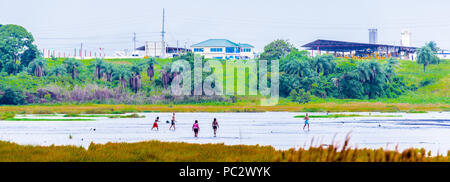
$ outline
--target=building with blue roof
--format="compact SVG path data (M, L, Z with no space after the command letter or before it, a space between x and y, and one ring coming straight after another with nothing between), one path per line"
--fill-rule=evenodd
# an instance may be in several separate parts
M245 43L243 44L239 43L235 43L229 40L225 39L208 39L208 40L192 45L191 47L194 53L202 55L206 58L223 59L254 59L254 46Z

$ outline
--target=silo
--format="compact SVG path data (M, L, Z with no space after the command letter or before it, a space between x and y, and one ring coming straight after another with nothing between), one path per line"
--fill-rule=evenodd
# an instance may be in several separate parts
M377 44L378 35L377 34L377 29L373 28L371 29L369 29L369 43L372 44Z

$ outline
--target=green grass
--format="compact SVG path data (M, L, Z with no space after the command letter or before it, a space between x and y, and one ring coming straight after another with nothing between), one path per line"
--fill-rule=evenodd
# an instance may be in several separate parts
M7 118L9 119L5 119L5 121L95 121L95 119L51 119L35 118Z
M90 115L74 114L66 114L62 117L107 117L114 116L116 115L101 114Z
M56 117L60 115L54 114L33 114L33 117ZM26 116L25 114L24 116Z
M16 114L13 112L3 112L5 113L0 113L0 120L6 120L7 119L14 118Z
M135 114L125 115L118 115L102 114L89 115L75 114L67 114L63 116L65 117L99 117L116 118L145 118L145 116L136 114L134 113Z
M449 87L450 79L450 60L443 60L440 64L428 66L426 72L423 72L423 65L418 64L412 61L400 61L400 64L398 68L398 75L404 77L410 86L413 84L419 87L417 91L410 91L403 95L398 98L392 99L379 99L384 102L421 103L443 103L450 104L450 85ZM420 87L422 83L427 80L432 80L431 84Z
M403 117L400 115L368 115L350 114L330 114L328 115L309 115L310 118L335 118L352 117ZM303 118L306 116L304 115L296 115L298 116L294 116L294 118Z
M405 113L429 113L425 111L423 111L410 110Z
M145 116L136 114L135 112L134 114L126 115L115 115L107 116L110 118L145 118Z

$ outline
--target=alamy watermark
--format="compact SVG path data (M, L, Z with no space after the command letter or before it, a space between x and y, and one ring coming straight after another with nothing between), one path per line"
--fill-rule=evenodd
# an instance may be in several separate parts
M254 60L229 60L224 64L217 60L210 60L203 62L201 55L194 55L194 61L193 68L191 68L191 64L185 60L177 60L172 63L170 71L179 73L173 78L171 85L171 93L176 96L189 95L193 95L197 96L204 95L208 96L219 95L226 95L230 96L237 95L241 96L248 95L260 95L265 97L261 99L260 105L267 106L277 105L279 98L279 61L277 60L271 61L271 65L269 69L267 65L267 60L258 60L258 62ZM246 75L246 69L248 69L248 75ZM209 73L203 80L204 75ZM268 76L270 72L270 83ZM224 79L225 81L225 88L224 85Z

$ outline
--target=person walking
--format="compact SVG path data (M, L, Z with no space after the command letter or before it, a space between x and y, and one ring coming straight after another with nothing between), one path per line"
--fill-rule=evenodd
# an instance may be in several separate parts
M173 127L174 132L176 128L175 127L175 121L176 123L175 116L175 112L173 112L172 120L171 121L171 125L169 129L170 131L172 128Z
M304 131L305 129L305 127L308 126L308 131L310 131L310 127L309 120L310 119L308 115L308 114L307 112L304 118L305 122L303 129Z
M198 137L198 133L200 129L199 127L198 120L195 120L195 124L194 122L192 129L194 131L195 137Z
M214 132L214 137L216 137L216 132L219 126L219 125L216 118L215 117L212 123L212 127Z

